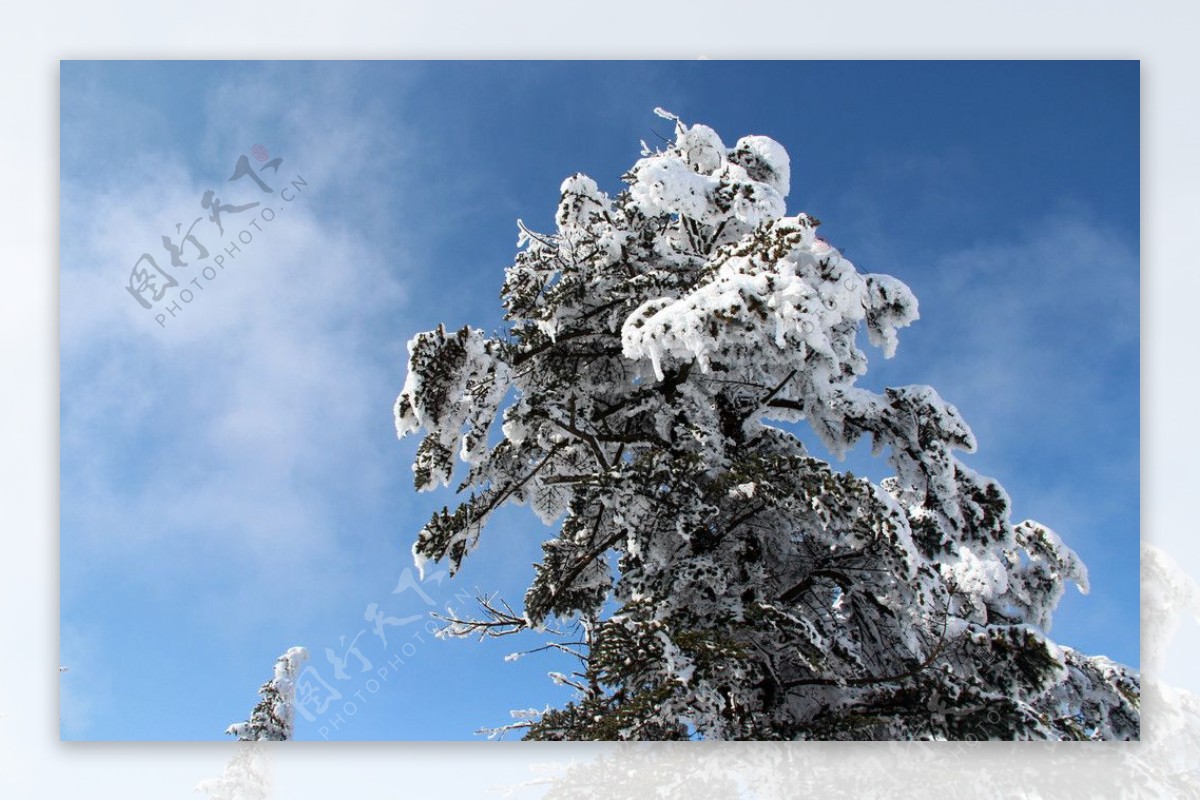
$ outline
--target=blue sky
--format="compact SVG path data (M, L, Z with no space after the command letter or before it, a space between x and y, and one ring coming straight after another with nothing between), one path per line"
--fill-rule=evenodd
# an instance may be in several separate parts
M894 274L915 290L923 313L889 362L873 351L866 386L930 383L959 408L981 442L967 464L1000 479L1013 498L1016 519L1032 517L1056 529L1089 565L1093 591L1066 594L1052 633L1062 643L1138 664L1139 74L1137 62L698 62L656 63L63 62L61 72L61 637L63 738L204 741L247 714L276 656L297 643L311 649L310 666L342 697L296 722L299 739L472 739L476 728L507 723L509 710L559 703L568 696L544 675L563 665L541 654L506 663L503 655L537 642L435 641L415 623L386 629L385 646L363 616L370 603L399 620L430 609L415 589L396 593L416 530L450 496L412 492L410 464L417 442L395 440L390 408L403 382L407 339L438 324L498 327L500 273L514 255L518 216L534 229L549 230L561 179L582 170L612 192L645 141L671 134L655 105L713 127L729 142L752 132L780 140L793 158L791 212L806 211L823 220L822 234L865 271ZM227 215L224 237L205 219L194 229L214 256L246 229L252 236L211 281L194 265L173 270L194 297L162 326L123 289L135 260L148 251L171 273L160 237L197 218L207 189L263 207ZM499 515L458 578L420 587L439 608L479 588L518 600L547 531L526 511ZM256 143L283 162L261 176L277 190L302 176L289 201L227 177ZM349 654L341 680L324 651L340 658L358 632L362 661ZM846 466L879 477L887 472L856 452Z

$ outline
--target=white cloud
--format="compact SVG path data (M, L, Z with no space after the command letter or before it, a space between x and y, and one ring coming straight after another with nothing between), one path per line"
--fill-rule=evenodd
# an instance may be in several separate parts
M940 341L922 341L920 356L932 365L939 387L966 413L975 407L994 422L994 435L1043 424L1056 417L1078 423L1109 411L1114 398L1129 387L1111 387L1115 371L1137 369L1127 358L1137 353L1139 272L1136 248L1116 233L1106 230L1076 210L1050 215L1018 241L990 242L944 257L936 267L931 296L922 307L923 323L938 333ZM1135 428L1136 419L1124 425Z
M119 184L90 185L84 176L64 175L61 304L64 554L117 566L130 579L166 592L181 575L213 570L212 587L271 569L287 571L287 581L310 581L315 597L333 591L339 582L342 519L393 481L379 455L390 448L390 405L404 365L396 315L404 306L403 268L407 259L378 226L377 201L385 186L379 167L412 144L376 109L358 107L342 73L296 89L277 83L284 73L269 64L211 92L205 141L211 160L184 154L148 157L123 172ZM277 217L257 230L245 227L246 215L227 215L223 238L206 219L195 229L212 255L246 229L253 237L210 282L199 276L196 265L172 269L159 241L163 233L204 213L198 201L206 188L221 188L237 157L265 134L280 139L273 152L284 157L275 186L300 173L309 184L290 204L273 197ZM149 251L186 286L193 277L204 287L162 328L122 287L141 252ZM245 602L266 591L245 587L222 595L222 605Z

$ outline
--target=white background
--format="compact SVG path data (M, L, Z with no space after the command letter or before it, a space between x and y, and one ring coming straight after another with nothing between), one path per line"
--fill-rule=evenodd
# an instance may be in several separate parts
M58 742L58 61L65 58L781 58L1077 58L1142 60L1142 340L1142 538L1162 548L1195 577L1200 553L1190 502L1196 494L1197 414L1193 326L1200 317L1200 277L1194 264L1200 207L1197 102L1199 5L1179 2L1145 15L1126 2L1021 2L685 3L608 2L602 14L573 3L460 2L437 7L395 2L205 2L171 5L160 2L41 3L6 6L0 36L2 119L0 123L0 317L3 390L0 394L0 510L4 547L0 561L0 670L0 797L205 797L193 789L198 781L219 776L238 749L231 744L65 744ZM476 797L541 795L549 788L536 782L555 777L571 782L549 790L581 797L648 795L832 796L1159 795L1170 774L1200 767L1200 718L1169 716L1174 730L1155 734L1155 707L1146 710L1147 743L1103 746L862 744L854 745L683 744L679 747L501 743L409 744L291 743L260 756L256 785L279 797ZM1200 653L1196 624L1183 625L1156 675L1178 688L1200 690L1192 675ZM1143 628L1143 648L1162 633ZM187 688L159 688L166 700Z

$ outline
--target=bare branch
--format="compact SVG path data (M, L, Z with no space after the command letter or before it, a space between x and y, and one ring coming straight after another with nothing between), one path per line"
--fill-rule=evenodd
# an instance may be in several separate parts
M434 617L447 623L447 626L437 633L441 637L465 637L477 633L480 639L487 637L500 637L518 633L533 627L531 622L526 617L517 615L508 604L502 601L504 608L499 608L489 596L481 595L475 599L487 616L487 619L466 619L434 613Z

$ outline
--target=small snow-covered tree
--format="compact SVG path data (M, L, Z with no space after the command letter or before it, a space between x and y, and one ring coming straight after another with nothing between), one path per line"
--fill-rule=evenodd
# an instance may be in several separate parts
M451 619L448 633L501 636L572 619L581 634L559 648L581 660L576 676L552 675L579 690L575 701L520 722L528 737L545 739L802 738L912 739L1133 738L1138 733L1139 681L1136 671L1054 644L1047 635L1052 613L1068 581L1086 591L1085 567L1049 528L1034 522L1010 523L1009 499L998 482L973 472L954 452L975 450L974 435L955 409L928 386L906 386L877 393L855 386L868 364L857 334L891 357L899 330L917 319L917 302L906 285L891 276L863 273L816 234L819 221L805 214L785 215L792 170L785 148L767 137L747 136L728 148L710 127L684 124L662 111L675 125L675 140L660 151L645 147L615 197L581 174L563 182L554 233L538 234L520 224L519 252L502 285L507 330L493 338L471 327L422 333L410 340L408 376L394 409L399 436L425 432L413 466L419 491L450 483L456 457L466 463L461 505L434 513L413 544L415 561L444 560L456 571L502 503L528 504L546 525L555 525L519 611L487 598L480 619ZM804 447L809 434L839 455L867 436L896 473L879 485L836 470Z
M260 700L253 709L249 720L230 725L224 733L236 736L239 741L281 741L292 739L295 708L295 682L302 663L309 657L306 648L294 646L276 660L273 678L264 683L259 690Z

